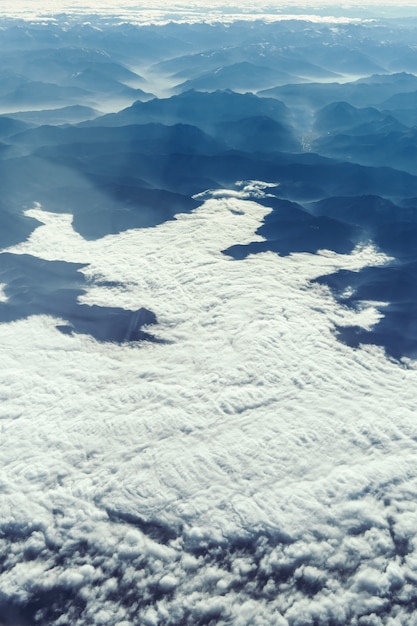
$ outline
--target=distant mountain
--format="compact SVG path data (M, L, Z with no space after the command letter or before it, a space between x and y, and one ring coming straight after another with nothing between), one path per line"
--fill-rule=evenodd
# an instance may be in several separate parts
M100 63L95 66L91 66L73 74L67 78L66 83L69 86L77 86L87 90L93 92L97 98L98 94L106 94L113 97L119 96L133 100L148 100L155 96L137 87L134 88L128 85L122 80L115 78L112 72L109 72L105 66L102 68ZM127 75L126 80L134 81L135 74L126 70ZM116 71L116 75L121 73Z
M104 97L120 100L125 105L137 100L146 100L155 96L139 88L145 82L143 78L123 65L112 61L107 54L98 50L86 50L62 47L57 50L49 48L37 50L30 54L25 51L14 51L3 54L0 76L0 95L3 106L13 109L19 108L31 110L37 107L51 108L61 105L81 104L99 106Z
M347 43L338 43L335 41L330 41L321 46L313 45L306 45L303 51L304 56L314 63L339 74L362 75L384 71L385 67L383 62L378 59L373 58L372 50L367 50L365 46L363 51L352 47Z
M261 43L257 42L249 43L245 40L245 36L242 32L243 38L239 46L231 46L213 49L186 55L164 61L155 65L155 71L171 74L175 78L181 78L196 79L202 75L212 73L223 67L245 64L252 66L259 66L280 73L277 75L291 77L291 81L299 81L300 77L317 79L334 77L339 74L328 70L310 61L308 55L304 55L292 46L286 46L279 42L273 42L266 40ZM247 31L246 35L250 40L251 35Z
M239 120L219 123L212 132L218 139L222 138L226 142L234 149L242 150L248 152L258 152L265 153L269 152L300 151L301 147L292 130L289 126L265 116L254 116Z
M390 133L402 133L407 132L408 126L402 123L395 117L384 111L381 119L370 122L364 123L350 127L348 131L352 136L367 135L382 135L386 136Z
M63 321L56 328L66 334L79 333L88 334L100 341L109 341L121 343L129 341L153 340L152 335L142 330L143 326L157 323L156 316L149 310L142 308L135 311L114 307L89 306L78 302L78 297L84 293L87 282L83 275L79 272L85 265L60 261L49 261L24 254L0 253L0 280L4 281L7 300L0 302L0 322L9 322L40 314L50 315Z
M87 122L84 126L117 126L155 122L166 124L184 123L197 125L204 129L212 127L219 122L236 121L244 118L256 116L266 116L279 122L285 120L288 115L288 110L286 106L275 99L259 98L252 94L239 94L231 91L201 92L190 90L179 95L163 99L154 99L147 102L136 102L131 106L119 112L103 116L91 122Z
M407 127L411 128L417 125L417 108L402 108L400 105L398 108L394 108L385 110L386 114L393 116L401 124Z
M106 171L97 158L83 160L82 154L78 164L74 158L57 158L60 154L59 145L49 159L31 156L2 160L2 199L0 243L3 247L16 244L28 237L36 225L34 220L22 216L22 208L31 208L34 202L39 202L45 210L74 214L73 225L86 239L94 239L130 228L149 227L173 218L176 213L191 211L201 204L188 194L158 188L152 188L152 183L138 177L131 174L123 164L129 165L129 154L119 155L117 163L106 155L102 155L111 165ZM177 182L176 187L182 186Z
M379 128L371 134L352 134L348 133L325 136L313 142L314 149L321 154L339 159L350 160L364 165L387 166L417 174L417 129L397 129L398 125Z
M392 51L389 59L386 60L386 67L394 72L403 71L416 74L417 72L417 61L415 53L415 49L413 45L407 46L401 46L397 45L392 47Z
M228 89L244 92L251 91L256 91L280 84L285 84L289 79L298 80L287 72L247 62L240 62L223 67L220 67L179 84L173 89L174 93L179 93L192 89L203 91L212 91Z
M95 239L124 231L131 228L142 228L151 227L166 221L174 219L175 214L189 212L196 208L200 203L187 196L160 189L152 189L142 188L135 184L129 185L127 181L118 179L114 177L93 176L89 179L100 189L100 191L112 200L115 205L96 206L84 203L82 207L74 207L73 211L74 215L73 224L74 228L86 239Z
M386 117L383 113L375 108L370 107L359 109L346 102L334 102L319 110L316 114L315 121L315 128L320 132L333 132L352 128L360 125L364 125L373 122L380 122Z
M194 33L190 31L188 37L184 35L184 30L175 25L158 28L141 28L130 23L107 23L105 28L99 28L87 23L65 23L66 16L48 23L48 30L42 29L35 23L16 22L0 33L0 43L4 53L22 52L29 56L53 48L60 62L58 47L71 50L80 56L87 51L91 60L101 59L97 55L110 57L121 63L126 63L139 59L147 64L186 53L199 42L204 42L204 46L210 46L217 35L209 26L205 28L196 28Z
M162 154L179 153L196 154L213 154L226 149L228 145L211 137L195 126L184 124L178 124L167 126L158 123L105 127L55 126L48 125L28 129L9 138L10 143L29 146L33 149L39 148L36 153L47 155L51 152L46 146L59 146L60 154L67 156L73 155L85 157L95 155L128 153L135 151L147 152Z
M417 267L416 261L389 264L379 267L367 267L357 272L342 270L336 273L320 277L314 281L326 285L331 288L335 298L342 304L357 310L364 301L375 303L376 308L381 302L386 304L380 307L382 315L379 321L369 330L356 326L337 326L336 330L340 339L352 347L357 347L361 344L371 344L383 346L389 355L397 359L406 356L415 358L417 354L417 307L415 303ZM415 238L416 233L414 228L413 234Z
M13 118L9 116L0 116L0 137L5 138L18 133L22 132L30 127L30 125L22 121Z
M26 50L15 50L7 52L3 55L2 62L3 71L8 71L33 80L43 82L53 82L62 86L69 85L79 77L97 74L119 82L136 86L145 82L141 76L129 69L124 65L110 58L108 54L96 47L88 48L63 45L59 47L47 47L32 51L29 55Z
M415 89L417 86L417 76L411 73L405 72L397 72L393 73L374 74L356 80L354 84L360 85L361 84L380 86L394 86L396 90L400 90L409 91Z
M362 195L360 196L351 196L343 197L337 196L323 199L313 203L306 204L307 209L314 215L319 216L327 216L353 225L363 227L369 234L369 229L375 230L382 224L387 224L399 219L417 223L417 212L413 209L403 208L388 199L374 195Z
M382 102L382 106L387 109L394 111L398 109L410 109L415 110L417 107L417 90L410 92L404 92L396 93L386 100Z
M341 253L346 253L351 251L360 239L360 230L352 225L327 216L316 216L306 212L301 205L277 198L266 198L262 204L272 207L272 212L266 216L263 225L255 232L266 240L243 245L237 244L224 251L224 253L236 259L244 259L247 255L268 251L273 251L283 256L287 255L293 252L316 252L320 249L331 249Z
M92 119L102 114L97 110L90 107L79 105L73 105L54 109L43 109L31 111L23 111L10 113L8 117L16 120L20 120L29 124L41 125L48 124L72 124Z
M1 201L0 208L0 248L4 248L18 244L28 238L31 234L40 224L37 220L23 215L21 211L14 211L6 199ZM2 283L0 274L0 283Z
M360 79L353 82L343 83L314 83L286 85L260 91L258 95L269 97L275 97L285 102L288 106L297 105L310 106L316 108L320 108L332 103L343 101L355 107L370 107L385 108L385 101L399 92L403 93L415 91L417 86L417 76L404 73L377 75Z
M140 145L131 147L131 151L123 154L112 152L112 145L107 145L108 151L89 156L76 150L72 156L66 157L59 145L41 153L50 162L88 177L94 176L119 178L140 176L149 186L187 195L191 195L211 187L229 187L237 180L255 179L280 183L279 187L281 197L297 201L317 200L327 195L347 195L372 194L390 197L403 197L406 188L410 196L417 195L417 179L409 174L385 167L368 167L324 158L314 154L262 153L251 154L240 151L222 151L211 155L197 154L181 154L141 153ZM38 190L37 196L42 196L42 190Z
M12 108L21 107L32 109L35 105L41 107L46 107L57 106L61 104L78 103L86 100L90 95L88 91L82 88L76 87L63 87L55 84L29 80L17 76L15 79L0 79L0 95L3 107L8 107Z

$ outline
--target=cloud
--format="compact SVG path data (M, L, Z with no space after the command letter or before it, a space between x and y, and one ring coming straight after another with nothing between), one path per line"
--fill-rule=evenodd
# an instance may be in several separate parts
M277 183L269 183L262 181L251 180L249 181L238 181L234 184L238 189L211 189L194 195L193 198L199 200L205 200L211 198L224 198L257 199L268 197L268 194L264 191L270 187L277 187Z
M0 463L2 468L0 483L0 614L11 623L52 624L225 624L294 626L304 624L412 624L417 572L415 521L416 472L415 389L417 370L411 361L406 368L387 359L382 350L370 345L353 350L337 341L332 330L335 321L351 323L356 314L337 303L326 288L309 282L317 276L386 262L372 247L357 248L350 256L327 252L280 257L268 251L237 262L220 252L228 246L263 239L254 234L268 209L251 200L215 193L199 209L153 228L130 231L87 242L72 230L70 216L43 212L39 205L28 213L43 223L26 242L7 250L11 254L29 254L47 260L81 264L88 282L82 303L134 310L142 305L155 312L158 322L151 330L164 343L103 344L86 335L64 336L56 330L56 319L43 314L0 326L0 338L3 348ZM357 313L358 322L370 323L363 311Z
M261 18L267 21L300 20L323 23L354 23L360 21L358 18L317 15L317 8L314 3L306 2L301 8L305 10L304 14L300 14L300 3L287 1L285 8L289 13L274 10L268 3L260 4L251 0L239 4L225 3L221 0L210 3L210 7L204 6L182 4L175 6L163 0L153 3L151 8L138 7L137 1L131 0L125 0L122 7L113 0L102 0L99 7L100 15L107 18L111 16L131 23L142 24L164 24L174 21L182 23L210 22L231 22L243 19L249 21ZM3 2L1 9L1 14L10 17L39 21L46 23L60 14L77 15L91 15L97 13L97 3L93 1L89 3L79 0L56 0L51 10L51 3L37 3L35 11L32 2L25 0L17 0L13 2ZM291 13L291 6L295 6L297 10Z

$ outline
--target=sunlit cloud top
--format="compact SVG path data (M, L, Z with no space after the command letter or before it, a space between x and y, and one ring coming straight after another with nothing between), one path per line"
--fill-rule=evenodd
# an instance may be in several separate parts
M33 20L51 19L59 14L80 15L99 14L103 16L113 17L135 23L162 23L170 21L184 22L213 21L233 21L237 19L245 19L249 20L259 18L270 21L289 19L302 19L319 22L347 22L355 20L354 11L362 14L364 7L379 13L384 12L383 7L395 7L407 15L407 9L417 10L417 0L410 0L405 4L391 0L381 3L371 0L365 5L357 0L338 5L330 0L322 0L318 3L305 1L287 0L283 2L265 2L254 0L243 0L239 3L222 0L213 0L209 6L196 2L186 2L172 3L167 0L158 0L147 3L139 3L135 0L125 0L121 3L114 0L91 1L79 0L54 0L34 2L30 0L5 0L0 7L0 17L19 18Z

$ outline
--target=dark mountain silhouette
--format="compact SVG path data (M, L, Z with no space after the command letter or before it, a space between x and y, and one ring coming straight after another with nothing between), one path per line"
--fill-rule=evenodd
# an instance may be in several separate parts
M380 122L386 119L386 115L377 109L370 107L359 109L346 102L334 102L317 111L315 119L315 128L322 133L339 131L349 129L350 133L352 128L363 125L367 125L374 122Z
M328 136L315 141L313 145L316 151L329 157L342 158L348 158L354 162L366 165L387 166L417 174L417 129L393 130L391 124L387 127L378 128L371 134L340 134ZM398 127L395 123L394 129Z
M109 71L104 64L98 64L93 67L89 66L79 71L67 78L66 84L80 87L89 91L95 95L96 99L100 94L109 96L113 98L122 97L131 101L138 100L145 101L154 98L154 95L143 90L137 87L132 87L128 85L122 80L116 79L112 72ZM126 80L135 83L140 81L135 81L135 73L126 71L127 76ZM121 73L116 71L116 75Z
M152 189L147 182L132 176L122 167L118 170L80 172L74 167L35 157L3 160L2 177L3 181L3 197L2 201L7 208L11 218L16 225L13 230L6 230L4 235L7 245L24 240L37 224L30 220L25 221L21 213L22 209L31 207L34 201L40 202L44 209L56 212L65 212L74 214L73 225L86 239L93 239L132 228L153 226L174 217L176 213L191 211L200 204L188 195L160 188ZM23 237L10 241L11 233L18 230ZM16 184L20 184L19 192L16 191Z
M129 152L133 150L139 150L143 152L162 153L183 152L191 154L207 154L216 153L225 149L225 144L220 142L209 136L197 127L185 124L179 124L168 126L157 123L108 127L44 126L29 129L10 137L10 142L16 144L30 146L34 149L39 146L43 149L37 153L46 155L50 153L44 147L61 145L62 155L86 156L96 154Z
M380 59L372 58L373 54L373 50L366 50L362 51L347 44L339 43L332 41L326 42L326 46L306 46L303 52L306 58L310 59L312 63L322 66L339 74L347 73L352 75L375 74L373 73L384 71L384 65L380 65Z
M9 81L0 80L0 93L3 107L17 108L39 106L49 107L54 106L58 106L62 104L75 103L88 100L89 92L85 89L77 87L62 87L53 83L44 83L37 81L31 81L21 78L17 84L12 86Z
M235 245L222 252L236 259L242 259L251 254L268 251L272 251L282 256L288 255L295 252L307 252L314 253L322 249L329 249L341 253L350 253L360 240L359 231L353 227L333 219L325 217L311 217L304 220L294 219L273 220L256 231L266 237L266 241L252 243L245 245Z
M176 213L189 212L196 208L200 203L187 196L160 189L152 189L142 188L135 184L129 185L127 181L95 176L91 180L103 193L113 201L114 206L94 206L83 204L81 209L77 208L73 209L74 216L73 227L87 239L95 239L111 233L117 233L132 228L141 228L150 227L175 218Z
M91 122L86 122L85 125L104 126L120 126L130 124L140 124L152 122L167 124L183 123L194 124L202 128L211 127L216 123L237 120L258 115L267 116L274 120L282 122L289 114L285 105L273 99L259 98L252 94L239 94L231 91L201 92L190 90L179 95L163 99L154 99L147 102L136 102L131 106L117 113L105 115Z
M26 216L19 210L15 211L10 207L8 203L1 199L0 210L0 248L4 248L18 244L27 239L34 230L34 229L41 224L36 220Z
M415 110L417 106L417 90L409 92L398 92L382 102L382 105L385 109L393 111L406 109L410 109Z
M237 259L242 259L251 254L267 251L273 251L283 256L287 255L293 252L316 252L321 249L330 249L342 253L350 252L359 241L361 231L356 226L328 216L314 216L301 205L278 197L273 198L267 197L259 202L272 209L256 232L266 240L245 245L234 245L223 252Z
M8 116L0 116L0 138L6 138L10 136L23 131L31 126L28 124Z
M417 78L414 74L402 71L404 72L385 73L375 74L357 79L354 83L356 85L366 84L367 85L376 87L378 91L385 86L391 86L397 91L413 91L417 86Z
M169 152L164 145L160 153L142 152L140 144L110 143L90 144L83 153L79 151L82 144L58 145L37 149L39 157L29 156L3 161L1 178L3 198L15 206L32 205L34 200L47 203L46 208L54 211L58 207L73 213L71 198L76 194L77 202L81 202L80 194L85 193L89 200L82 201L82 205L107 203L104 192L93 182L108 177L112 180L139 180L139 187L152 187L190 196L210 187L230 187L236 180L253 179L280 182L280 196L293 200L317 200L325 196L371 194L389 197L403 197L406 188L409 196L417 195L417 179L406 173L387 168L369 167L335 161L312 154L295 154L274 152L253 154L234 150L224 150L210 154ZM63 196L60 189L73 187L72 194ZM94 202L91 193L96 196Z
M102 98L109 98L121 100L125 105L137 100L146 100L155 96L139 88L146 83L143 78L123 65L112 60L102 51L95 49L83 49L63 46L58 48L48 48L32 51L29 55L26 50L3 51L2 68L0 75L0 93L2 105L11 109L18 107L31 109L42 106L52 108L60 105L79 104L99 106L102 102Z
M59 124L72 124L96 118L103 113L90 107L79 105L72 105L54 109L44 109L38 110L13 112L9 114L10 118L24 122L31 125ZM15 129L15 134L19 131ZM24 126L20 130L23 130Z
M335 77L339 74L309 60L309 56L299 51L290 45L286 46L282 40L276 41L266 40L261 43L257 40L250 42L253 36L243 24L240 44L220 48L207 49L203 51L166 60L155 65L154 69L169 74L178 79L195 79L203 75L210 75L220 68L247 66L248 69L257 66L277 73L279 83L287 75L287 82L295 82L302 81L302 77L317 78L326 78ZM235 25L231 33L236 32L239 25ZM276 33L270 33L272 40L276 38Z
M409 221L412 223L417 223L417 211L413 208L403 208L389 200L380 196L362 195L363 196L340 197L333 197L325 198L317 202L306 204L306 208L313 214L317 216L326 216L352 224L364 228L365 232L375 232L376 229L383 224L391 223L397 219Z
M7 322L23 319L32 315L50 315L63 320L63 324L58 324L57 328L66 334L75 333L89 334L99 341L110 341L120 343L131 341L153 340L152 336L141 327L157 323L153 313L143 308L134 311L130 311L114 307L104 307L84 305L78 302L78 297L85 292L86 281L80 270L86 265L56 261L48 261L31 256L2 253L0 257L0 281L4 284L3 289L7 298L7 302L0 302L0 322Z
M2 70L41 82L53 82L62 86L68 86L76 84L78 77L82 83L83 78L91 77L93 80L98 77L136 86L145 82L142 77L122 64L110 59L108 54L96 47L86 48L78 46L55 46L32 50L29 55L26 50L12 50L3 55L2 62ZM91 89L93 85L85 85Z
M308 83L284 85L260 91L258 95L278 98L288 105L300 105L309 106L318 109L334 102L344 101L356 107L369 107L386 108L385 103L388 99L400 91L405 93L415 91L417 86L417 76L405 73L377 75L360 79L353 82L341 83Z
M180 93L192 89L203 91L212 91L228 89L244 92L251 91L255 91L280 84L284 84L290 79L296 79L295 75L293 77L288 73L274 68L258 65L244 61L223 67L218 67L208 72L200 74L196 77L181 83L175 87L174 93Z
M12 108L21 107L33 108L34 105L47 107L50 106L56 106L85 100L89 95L88 91L79 87L63 87L54 83L50 83L30 80L23 78L16 78L15 80L5 79L0 79L0 94L3 107L8 107Z
M219 124L211 131L218 139L222 138L230 147L247 152L300 151L300 145L289 126L281 123L266 116L256 116L235 121L223 122Z
M388 354L397 359L406 356L413 358L417 357L417 265L414 260L408 263L398 264L390 264L380 267L368 267L356 272L342 270L336 273L318 278L315 282L329 286L337 299L346 306L356 309L364 302L374 302L380 309L383 316L370 331L357 326L337 327L338 337L352 347L357 347L360 343L367 344L375 344L384 347ZM387 303L381 306L380 302Z

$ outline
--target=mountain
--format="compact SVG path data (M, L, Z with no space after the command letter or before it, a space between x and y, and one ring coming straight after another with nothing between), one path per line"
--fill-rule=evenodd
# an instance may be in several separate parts
M259 98L252 94L239 94L231 91L201 92L191 90L169 98L154 99L147 102L136 102L131 106L117 113L108 114L84 125L103 126L120 126L130 124L140 124L152 122L167 124L183 123L199 125L203 128L211 127L216 123L238 120L257 115L267 116L277 121L282 121L288 114L286 106L275 99Z
M353 128L362 125L367 125L373 122L380 122L386 119L386 115L377 109L370 107L359 109L346 102L333 102L317 111L315 118L315 127L319 133L333 133L347 128L351 133Z
M364 165L387 166L417 174L417 129L403 129L396 124L389 124L376 129L368 135L362 127L362 133L329 135L313 142L314 148L318 153L331 157L350 160Z
M284 85L265 90L261 90L258 95L269 97L275 97L285 102L288 106L295 105L302 105L320 108L337 101L343 101L355 107L370 107L385 108L385 101L397 93L407 93L415 91L417 84L417 76L405 73L375 75L345 83L308 83Z
M152 335L142 330L143 326L157 323L156 316L150 311L143 308L133 311L112 307L89 306L78 302L78 297L85 292L86 280L79 270L86 265L56 261L49 261L28 255L18 255L2 252L0 256L0 276L7 285L5 292L8 300L0 302L0 321L9 323L33 315L50 315L65 322L57 325L57 329L66 334L79 333L87 334L101 341L111 341L121 343L130 341L153 340Z
M18 107L32 109L36 107L52 108L60 105L79 104L101 106L103 98L121 101L125 105L139 99L146 100L154 96L138 87L145 84L144 78L124 65L112 59L102 50L63 46L57 49L48 48L37 49L28 54L26 50L4 50L2 69L0 73L0 93L4 107L14 110Z
M292 77L289 73L275 69L243 61L228 66L215 68L214 70L200 74L198 77L190 79L177 85L174 89L174 93L180 93L192 89L200 91L212 91L228 89L239 92L256 91L280 84L286 83Z
M298 204L279 199L264 202L272 207L272 212L265 218L264 223L255 233L263 237L264 241L241 245L235 245L223 251L236 259L244 259L250 254L271 251L283 256L296 252L307 252L314 253L321 249L331 249L341 254L351 252L360 239L360 230L354 226L333 218L325 216L315 216L308 213Z
M373 51L368 49L364 46L364 50L353 48L347 43L338 43L333 39L320 46L308 44L304 47L303 53L311 62L324 67L329 71L337 72L337 74L358 75L369 75L384 71L385 67L384 61L379 60L377 55L374 56Z
M0 125L0 432L0 625L11 626L416 626L417 588L416 464L417 308L417 136L416 77L402 72L416 65L417 9L395 6L312 6L274 4L164 3L107 2L5 2L1 12ZM242 92L274 86L275 98Z
M9 117L15 120L20 120L29 124L38 125L53 124L57 125L64 124L73 124L95 118L102 114L96 109L90 107L79 105L72 105L54 109L45 109L30 111L21 111L10 113Z
M46 107L57 106L61 104L76 103L88 100L90 93L85 89L78 87L64 87L53 83L49 83L31 80L19 77L14 80L0 78L0 93L2 100L2 106L10 108L23 108L32 109L35 105L39 107Z
M116 61L103 51L96 47L86 48L75 46L66 46L58 47L54 46L33 50L29 54L24 50L12 50L5 53L3 57L2 72L7 71L35 81L46 82L53 82L62 86L68 86L84 81L87 87L93 88L92 84L88 85L88 77L92 78L98 84L98 78L115 81L136 86L145 82L141 76L129 69L123 64Z
M13 208L9 206L7 200L1 201L0 208L0 247L3 248L19 244L19 242L26 240L31 234L35 228L39 226L40 222L32 218L22 215L21 211L13 211Z
M267 77L266 69L277 74L280 83L285 76L296 82L300 81L302 77L307 78L326 79L339 75L309 61L308 55L303 55L290 45L285 46L281 40L276 42L266 39L262 42L256 41L248 43L247 39L252 37L250 32L242 32L242 40L238 46L231 45L226 47L211 49L166 60L159 63L154 66L155 71L168 74L175 78L197 79L205 75L210 76L220 68L234 67L241 68L245 66L249 69L260 66ZM275 39L274 34L269 32L271 39Z
M0 137L5 138L15 134L23 131L30 127L30 125L22 121L13 118L8 116L0 116Z
M371 302L378 306L381 302L386 304L382 306L383 314L373 329L365 329L358 326L336 326L339 338L350 346L358 348L360 344L371 344L383 346L389 355L398 360L404 354L414 359L417 353L417 331L416 320L417 310L414 300L414 295L417 291L416 278L416 262L412 261L401 265L390 264L380 267L367 267L357 272L343 270L336 273L318 278L314 281L330 287L337 300L345 306L358 310L364 301ZM415 238L416 231L412 234Z
M147 124L137 124L110 127L104 126L53 126L49 125L30 128L9 138L10 143L36 148L40 147L43 154L48 154L47 146L60 146L63 155L85 156L94 154L113 153L127 153L136 150L146 153L172 153L209 154L221 151L226 146L196 127L188 124L176 124L169 127L159 123L149 123Z
M283 152L288 151L293 152L300 151L300 144L297 140L293 131L288 125L277 121L267 116L254 116L235 121L221 122L210 132L219 139L223 139L231 148L248 152L258 152L262 153L273 152Z
M387 99L383 101L382 106L387 109L394 111L398 109L411 109L415 110L417 103L417 89L416 91L406 92L402 92L396 93Z

